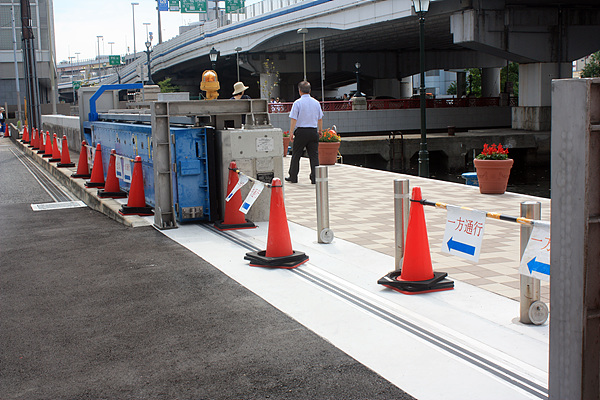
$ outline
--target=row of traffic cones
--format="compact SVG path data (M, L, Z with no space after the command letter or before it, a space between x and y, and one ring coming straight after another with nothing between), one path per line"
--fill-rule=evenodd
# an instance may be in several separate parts
M153 215L152 207L146 206L141 157L137 156L134 161L134 167L129 194L120 190L119 181L116 175L116 150L111 150L110 160L105 183L101 152L101 145L97 143L95 156L91 174L88 163L86 141L83 140L76 172L70 178L90 179L84 185L89 188L98 188L98 196L102 198L121 198L128 197L127 205L123 205L118 212L123 215ZM67 139L64 134L62 141L62 151L59 150L57 134L53 134L53 141L48 130L45 135L33 127L30 132L25 125L21 142L26 144L44 158L49 158L49 162L57 162L57 167L72 167L76 165L71 162Z

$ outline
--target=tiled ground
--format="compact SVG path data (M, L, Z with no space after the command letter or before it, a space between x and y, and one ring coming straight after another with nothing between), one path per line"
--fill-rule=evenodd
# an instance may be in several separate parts
M420 185L424 199L519 217L521 201L540 201L542 205L542 220L550 221L550 200L542 198L511 193L500 195L482 195L476 187L340 164L328 168L329 188L330 227L337 237L394 257L394 201L393 183L394 179L409 179L411 188ZM520 255L519 224L486 218L485 231L480 258L477 263L444 253L441 250L446 221L446 210L425 206L425 215L431 256L434 270L448 272L451 279L462 281L513 299L519 300L519 277L518 270ZM298 184L285 184L285 204L288 220L316 230L316 204L315 185L311 184L308 177L310 170L308 159L302 158ZM549 304L549 285L542 281L542 300ZM284 172L288 170L290 157L284 157Z

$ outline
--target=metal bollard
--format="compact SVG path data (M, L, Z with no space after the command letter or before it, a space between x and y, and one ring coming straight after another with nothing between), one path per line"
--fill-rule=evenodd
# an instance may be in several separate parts
M395 270L398 271L401 269L404 251L405 240L406 236L409 216L409 211L410 203L409 199L410 195L409 190L409 180L405 179L396 179L394 182L394 210L395 232Z
M329 227L329 207L328 184L328 171L326 166L316 166L316 189L317 223L318 243L331 243L334 237L334 233Z
M520 275L520 322L527 324L534 324L530 317L530 309L533 303L540 300L541 296L540 284L540 280L529 276ZM520 208L520 216L531 219L541 219L541 202L526 201L521 203ZM526 247L533 228L530 226L521 225L520 230L520 256L522 257Z

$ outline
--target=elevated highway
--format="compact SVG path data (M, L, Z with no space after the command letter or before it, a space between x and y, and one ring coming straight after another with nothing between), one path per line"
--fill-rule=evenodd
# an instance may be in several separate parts
M302 59L303 37L295 32L300 28L306 28L307 77L316 93L320 93L321 72L320 39L324 41L324 89L335 88L356 81L355 63L360 62L361 89L371 95L393 94L397 97L408 97L413 92L402 79L419 72L419 45L418 18L412 10L410 0L266 0L246 8L240 14L227 14L154 47L151 57L153 80L158 81L168 76L185 91L198 96L201 72L211 66L208 54L213 47L221 53L216 64L222 89L221 97L228 97L228 90L237 79L237 60L239 55L241 80L249 84L251 97L281 97L292 101L296 94L295 84L302 78ZM571 61L600 49L600 6L596 0L561 1L557 0L440 0L432 2L426 17L426 70L483 67L483 86L488 96L496 96L500 93L499 72L509 59L520 63L520 105L513 110L513 120L532 114L535 121L516 128L548 129L539 125L549 111L550 79L571 76ZM140 66L146 59L144 54L138 62L124 67L120 75L123 83L140 81ZM118 77L114 76L106 83L115 83Z

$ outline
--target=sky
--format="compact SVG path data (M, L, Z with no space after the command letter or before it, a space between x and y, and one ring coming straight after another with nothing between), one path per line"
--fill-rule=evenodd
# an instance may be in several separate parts
M147 30L154 33L153 44L158 44L158 18L156 8L156 0L53 0L54 8L55 31L57 62L68 61L68 56L77 57L77 51L79 60L95 58L98 52L98 41L97 36L104 36L99 40L100 54L107 55L111 53L111 46L107 42L115 42L112 46L112 54L118 54L122 55L133 52L133 29L132 2L140 3L135 7L136 48L138 52L145 49L146 33L146 27L143 23L150 23ZM161 23L163 34L163 42L177 35L179 31L179 26L198 21L198 14L184 14L177 12L161 12Z

